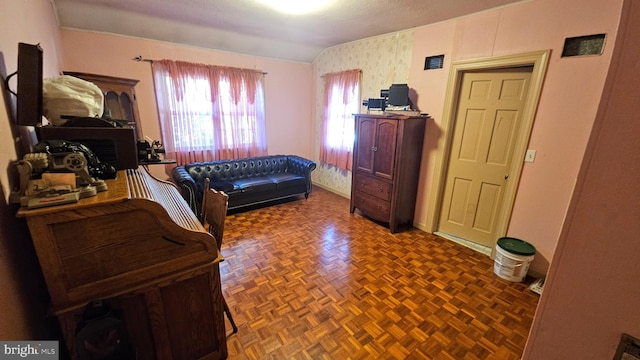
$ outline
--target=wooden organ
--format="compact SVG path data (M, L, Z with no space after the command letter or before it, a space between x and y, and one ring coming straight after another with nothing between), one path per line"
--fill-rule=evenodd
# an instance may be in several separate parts
M213 359L226 358L227 354L219 265L222 258L217 248L215 238L206 231L172 184L152 177L144 168L119 171L115 179L107 180L108 190L75 203L31 210L19 209L18 216L26 219L50 295L51 312L57 316L71 359L95 358L94 352L108 352L125 343L135 359ZM100 305L103 312L93 309L96 321L103 321L92 328L91 309ZM117 340L110 344L109 338Z

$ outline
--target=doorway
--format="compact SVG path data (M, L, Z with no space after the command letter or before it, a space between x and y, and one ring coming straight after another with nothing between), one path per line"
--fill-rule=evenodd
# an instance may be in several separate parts
M486 59L461 61L452 64L442 120L443 143L435 162L434 185L430 190L429 215L427 229L456 241L477 245L472 247L480 251L486 250L490 252L498 238L506 235L526 151L550 51L539 51L530 53Z

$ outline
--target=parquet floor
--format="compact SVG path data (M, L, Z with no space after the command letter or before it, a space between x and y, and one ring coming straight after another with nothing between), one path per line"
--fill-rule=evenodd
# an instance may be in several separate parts
M499 278L493 274L493 260L463 246L413 228L392 235L387 228L362 217L358 212L349 214L349 200L315 186L309 198L233 214L227 217L222 253L226 259L221 265L223 291L240 331L228 337L229 359L520 359L539 297L528 290L526 283L512 283Z

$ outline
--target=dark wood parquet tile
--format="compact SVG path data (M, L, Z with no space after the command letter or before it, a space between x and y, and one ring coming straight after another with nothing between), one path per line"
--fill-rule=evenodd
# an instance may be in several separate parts
M223 291L240 331L228 337L229 359L456 359L520 359L539 297L528 290L526 283L512 283L499 278L493 274L493 261L488 257L460 245L413 228L394 234L384 227L349 211L349 200L317 187L307 200L303 199L228 215L222 252L226 260L221 265Z

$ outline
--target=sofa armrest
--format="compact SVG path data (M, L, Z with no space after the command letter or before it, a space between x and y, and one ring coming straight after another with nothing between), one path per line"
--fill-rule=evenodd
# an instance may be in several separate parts
M312 186L311 181L311 173L316 167L316 163L313 161L299 156L293 155L287 155L288 163L288 171L305 177L307 181L307 196L311 191Z
M184 166L176 166L172 171L171 175L174 182L179 188L183 197L191 209L195 214L199 214L200 210L198 207L197 194L197 186L195 181L187 171Z

